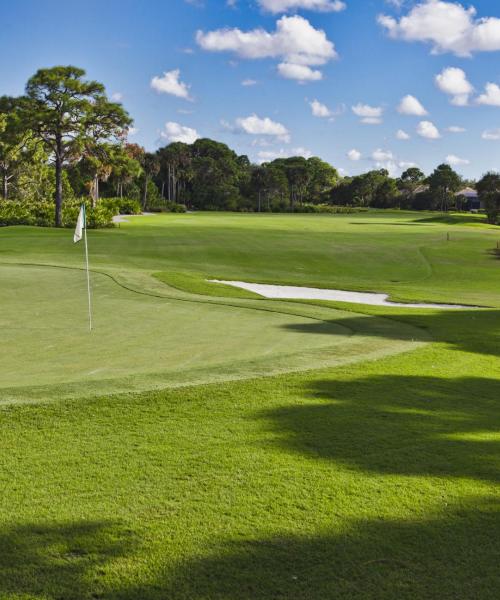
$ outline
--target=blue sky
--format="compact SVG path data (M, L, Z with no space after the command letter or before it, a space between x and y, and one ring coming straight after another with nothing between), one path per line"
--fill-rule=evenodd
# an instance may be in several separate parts
M387 167L394 175L413 162L427 172L446 159L465 176L476 177L491 169L500 169L500 3L492 0L471 0L472 4L439 0L147 0L88 0L84 3L74 0L1 0L2 22L0 77L0 94L22 94L26 80L39 68L69 63L85 68L89 77L104 82L109 94L121 99L134 120L136 131L129 139L152 149L176 139L189 140L197 136L219 139L255 161L297 153L318 155L350 175L375 167Z

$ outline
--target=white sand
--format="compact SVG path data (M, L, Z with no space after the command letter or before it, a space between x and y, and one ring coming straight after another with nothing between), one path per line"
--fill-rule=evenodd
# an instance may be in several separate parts
M258 284L235 281L209 280L212 282L229 285L247 290L258 294L266 298L277 299L327 300L379 306L401 307L408 308L429 308L452 309L475 308L470 306L443 304L411 303L401 303L388 301L388 294L375 293L357 292L328 289L278 285Z

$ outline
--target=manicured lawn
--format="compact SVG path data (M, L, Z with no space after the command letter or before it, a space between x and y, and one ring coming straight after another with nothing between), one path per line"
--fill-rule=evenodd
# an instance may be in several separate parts
M4 340L0 367L0 599L79 599L205 600L497 598L500 587L500 509L500 262L492 253L500 230L463 223L420 222L417 214L333 216L175 215L139 219L114 231L91 232L91 258L100 275L94 275L97 329L91 342L85 331L84 273L72 269L27 267L16 262L81 267L81 246L72 246L69 232L23 228L0 229L1 327ZM209 277L392 292L394 298L491 305L490 310L422 311L324 303L277 302L212 293L203 278ZM201 385L171 388L194 380ZM97 368L113 372L89 374ZM161 282L153 273L166 273Z

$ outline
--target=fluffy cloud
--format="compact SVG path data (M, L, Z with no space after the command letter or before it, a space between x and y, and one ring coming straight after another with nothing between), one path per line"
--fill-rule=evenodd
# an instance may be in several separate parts
M187 144L192 144L200 137L198 133L195 129L181 125L175 122L170 121L165 124L164 130L160 134L161 138L166 140L169 142L183 142Z
M383 107L373 107L366 104L359 103L356 105L351 107L354 114L361 118L361 122L367 124L372 124L377 125L382 123Z
M259 5L266 10L272 13L283 13L291 10L295 11L301 9L308 10L312 10L320 12L340 12L346 8L346 4L340 0L258 0Z
M280 123L272 120L269 117L261 118L255 114L253 114L247 117L241 117L236 120L237 129L245 133L252 135L274 136L281 141L288 143L290 140L290 134L286 127Z
M299 147L286 150L282 148L278 150L259 151L257 155L259 162L268 162L278 158L286 158L294 156L301 156L305 158L309 158L313 155L311 151L302 147Z
M180 69L176 69L168 72L164 72L162 77L157 76L153 77L150 84L152 89L153 89L159 93L164 93L188 100L191 100L189 93L190 86L180 80Z
M451 126L446 130L449 131L451 133L462 133L466 132L466 129L460 126Z
M317 100L313 100L313 101L309 103L312 111L312 115L319 118L332 118L332 111L328 107Z
M424 116L428 114L426 110L417 98L411 95L407 95L403 97L397 109L399 113L406 115L420 116Z
M283 78L296 80L300 83L304 83L308 81L317 81L322 79L322 72L316 69L312 69L310 66L292 63L288 63L280 63L277 68L279 73Z
M451 52L459 56L470 56L473 52L482 51L495 51L500 50L500 19L495 17L476 18L477 10L472 6L465 8L461 3L438 0L427 0L417 3L407 14L398 20L392 16L382 15L378 17L379 24L384 27L391 37L408 41L417 41L431 44L433 53Z
M243 31L237 28L227 28L206 32L198 31L196 35L197 42L202 49L213 52L232 52L244 59L257 59L270 58L281 59L278 69L280 74L284 77L297 80L302 82L321 79L321 72L310 67L322 65L337 57L334 45L327 37L323 30L315 29L303 16L282 16L277 22L275 32L269 32L261 28L257 28L249 31Z
M482 139L487 140L493 140L495 141L500 140L500 129L496 129L494 130L487 130L482 133Z
M408 140L410 139L410 135L406 132L403 130L399 129L396 134L396 138L399 140Z
M357 150L355 149L351 149L351 150L347 152L347 157L352 161L358 161L362 158L362 154Z
M466 165L470 164L470 160L461 158L455 155L451 154L446 157L445 162L452 166L455 166Z
M429 139L439 139L441 136L438 129L432 122L428 121L421 121L417 127L417 134L422 137Z
M479 104L493 106L500 106L500 86L494 83L487 83L485 87L485 92L478 97L476 101Z
M385 151L381 149L376 149L372 154L372 159L377 162L382 162L389 161L394 159L394 154L390 151Z
M445 69L435 77L435 81L438 88L443 92L451 96L451 103L457 106L464 106L468 105L470 96L474 90L473 86L469 82L465 73L461 68L450 67Z
M371 157L374 162L374 168L387 170L391 176L399 175L403 170L416 165L412 162L399 160L392 152L387 150L377 149L372 153Z
M123 94L119 92L116 92L111 95L111 100L114 102L121 102L123 98Z

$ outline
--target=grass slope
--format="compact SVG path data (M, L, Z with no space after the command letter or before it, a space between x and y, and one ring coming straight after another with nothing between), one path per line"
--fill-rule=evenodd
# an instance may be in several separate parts
M410 352L310 372L93 399L0 407L0 598L13 599L219 600L334 599L416 599L497 598L499 588L500 354L499 263L487 254L496 233L487 228L464 226L453 234L468 239L464 250L437 243L446 260L437 261L445 277L396 286L405 295L418 288L417 299L456 301L470 296L497 309L447 312L310 303L279 303L290 312L321 311L321 319L291 320L285 328L302 335L330 337L341 307L341 326L355 330L368 321L380 319L367 337L392 343L405 336L401 323L434 340ZM362 270L365 257L353 225L341 218L325 218L187 215L185 220L164 219L94 235L102 248L96 262L130 287L147 288L152 295L175 294L169 286L151 279L148 273L164 270L169 260L185 266L185 272L223 275L243 269L238 277L264 281L277 268L271 240L267 262L259 250L269 235L282 257L287 243L292 257L300 235L311 247L311 265L301 274L293 260L283 263L280 282L339 286L339 275L318 267L319 233L345 237L343 253L362 283L375 276ZM71 265L81 257L65 250L60 232L12 229L2 232L2 262L42 262ZM382 227L378 291L393 277L393 261L382 267L387 248L403 245L402 227L430 257L429 240L443 236L439 222L413 226L415 215L361 217ZM204 228L207 248L222 247L222 230L231 229L225 259L212 257L196 271L193 247L174 259L161 251L163 235L180 247ZM266 300L208 297L205 290L198 298L207 302L265 306ZM247 257L233 255L235 231L246 234ZM122 265L115 243L128 233L134 238ZM122 311L128 297L107 284L103 288ZM410 276L418 272L419 254L408 253L410 264L397 266ZM20 311L30 300L27 289L16 297ZM371 253L378 254L376 236L372 235ZM469 251L475 255L476 269L470 267ZM467 286L462 268L471 278Z

